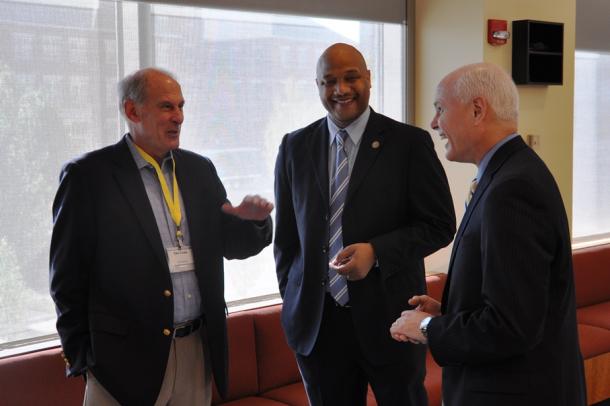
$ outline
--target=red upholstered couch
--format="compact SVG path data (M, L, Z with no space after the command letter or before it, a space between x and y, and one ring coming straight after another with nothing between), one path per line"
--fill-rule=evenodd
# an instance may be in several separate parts
M284 335L280 325L281 304L230 314L228 322L230 361L229 393L227 399L222 400L214 393L213 403L229 406L271 406L287 405L304 406L308 404L304 388L300 378L294 355L285 342ZM430 406L441 406L441 371L428 352L427 361L427 374L425 383L428 393ZM446 275L440 274L427 277L429 294L440 299ZM371 391L369 389L368 406L377 404Z
M587 382L588 403L592 404L610 398L610 244L606 244L573 251L573 259L576 291L578 327L581 351L585 360L585 371Z
M286 345L279 320L281 305L276 305L246 311L231 313L228 319L230 354L230 384L228 398L221 401L215 393L213 403L229 406L308 405L293 354ZM610 244L602 246L578 250L573 252L580 341L585 363L589 404L595 403L610 397ZM18 406L23 405L82 405L84 383L79 379L65 379L64 366L59 347L0 359L0 405ZM431 406L441 406L441 372L428 353L426 385ZM437 299L441 297L446 275L440 274L427 277L429 294ZM369 405L376 405L374 397L369 393Z
M307 399L294 356L285 342L280 323L281 304L229 314L228 327L230 355L230 382L228 397L222 400L214 392L213 403L228 406L254 406L307 405ZM84 382L80 379L67 379L64 375L64 365L59 347L49 349L0 359L0 405L20 406L41 405L82 405ZM430 406L440 406L440 369L428 354L428 372L425 383L430 397ZM440 298L445 278L444 274L427 277L429 293L435 297ZM368 405L376 405L374 397L369 391Z

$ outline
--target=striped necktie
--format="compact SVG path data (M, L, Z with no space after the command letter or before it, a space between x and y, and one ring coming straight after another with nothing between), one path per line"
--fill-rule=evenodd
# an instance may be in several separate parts
M331 186L329 233L329 259L333 258L340 252L343 247L342 230L342 214L348 187L349 179L349 173L348 160L345 145L345 141L349 134L343 129L335 135L336 150L335 171ZM329 290L331 295L337 303L343 306L349 301L346 278L338 274L329 267L328 273L329 281Z
M478 181L475 177L471 182L469 191L467 197L465 201L465 208L467 208L475 192L478 185Z

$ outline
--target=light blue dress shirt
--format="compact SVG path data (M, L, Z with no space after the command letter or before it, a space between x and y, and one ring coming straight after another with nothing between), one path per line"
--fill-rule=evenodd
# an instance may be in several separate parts
M511 140L519 136L519 133L513 133L500 141L493 146L483 157L483 158L479 164L476 177L477 181L481 180L490 161L493 156L498 149L505 144Z
M348 134L345 144L348 160L348 170L350 177L357 155L359 146L364 132L370 116L370 107L366 107L368 108L355 120L351 124L344 128ZM335 136L341 129L332 120L329 115L327 117L327 124L330 136L329 137L328 174L329 172L329 194L330 192L330 186L334 177L335 171L336 149Z
M148 198L152 208L163 245L165 249L177 247L176 226L165 202L159 180L155 170L140 154L137 150L130 135L127 135L127 142L145 187ZM171 273L173 289L174 315L174 325L201 317L201 300L197 278L194 271L185 271L187 272ZM172 152L163 160L160 167L165 177L169 190L173 195ZM182 195L180 195L180 202L182 217L181 230L183 234L183 245L190 246L190 235Z

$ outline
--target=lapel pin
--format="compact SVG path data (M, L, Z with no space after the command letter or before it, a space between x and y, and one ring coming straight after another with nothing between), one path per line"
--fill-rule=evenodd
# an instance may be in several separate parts
M376 140L372 142L371 147L374 149L378 149L380 146L380 142Z

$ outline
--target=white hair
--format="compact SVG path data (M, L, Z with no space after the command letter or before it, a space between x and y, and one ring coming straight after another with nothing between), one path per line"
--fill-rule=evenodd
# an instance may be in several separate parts
M147 95L146 93L149 73L156 72L164 75L176 81L174 75L167 71L157 68L143 68L123 78L118 84L118 93L121 113L125 116L125 103L127 100L131 100L138 104L143 103L146 99Z
M461 73L458 78L454 81L453 88L453 96L463 103L468 103L476 97L483 97L489 104L499 120L518 122L519 106L519 95L515 84L511 77L502 69L498 66L490 63L479 63L466 66L460 69Z

